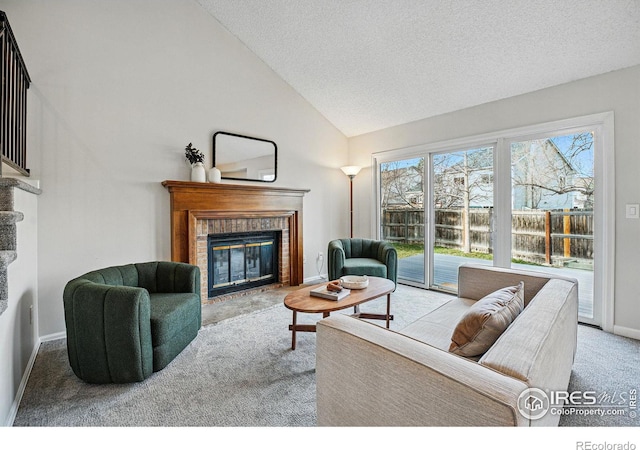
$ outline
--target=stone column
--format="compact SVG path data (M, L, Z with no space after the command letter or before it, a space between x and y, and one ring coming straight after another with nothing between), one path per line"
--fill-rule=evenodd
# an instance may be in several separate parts
M41 193L40 189L34 187L17 179L0 177L0 315L6 310L8 305L8 265L16 259L18 255L17 242L17 234L16 223L22 221L24 217L22 213L14 210L14 188L19 188L37 195Z

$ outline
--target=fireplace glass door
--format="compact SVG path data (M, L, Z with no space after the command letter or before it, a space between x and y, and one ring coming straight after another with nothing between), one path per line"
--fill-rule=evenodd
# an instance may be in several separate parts
M278 281L277 265L278 259L278 232L261 232L254 233L239 233L215 235L209 235L208 240L209 298L226 293L242 290L273 283Z

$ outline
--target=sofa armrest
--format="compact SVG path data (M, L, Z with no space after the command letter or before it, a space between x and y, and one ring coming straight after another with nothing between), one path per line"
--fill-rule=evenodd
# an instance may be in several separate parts
M378 259L387 266L387 278L397 284L397 250L391 243L387 242L383 242L380 246Z
M541 389L546 392L555 391L567 391L571 377L572 367L577 346L578 310L578 285L561 279L552 279L544 286L536 297L504 332L493 345L479 360L479 364L521 380L531 387ZM557 426L561 416L554 414L547 414L533 423L537 426ZM551 404L556 407L561 407L562 402Z
M91 383L124 383L144 380L153 372L153 355L150 319L150 294L143 288L123 286L112 286L96 283L83 279L71 280L65 287L63 297L67 338L67 346L70 364L75 374L80 378Z
M327 267L328 271L328 280L334 280L340 278L342 275L342 270L344 265L345 259L345 253L344 249L340 240L334 240L329 242L328 247L327 255L328 261Z
M171 292L182 293L194 293L200 296L201 290L200 276L201 276L199 267L197 266L184 263L174 262L160 262L158 268L158 273L162 272L164 268L168 272Z
M318 426L480 426L529 425L529 421L517 412L517 398L527 386L524 382L506 376L476 363L375 325L344 315L336 314L317 323L316 369Z

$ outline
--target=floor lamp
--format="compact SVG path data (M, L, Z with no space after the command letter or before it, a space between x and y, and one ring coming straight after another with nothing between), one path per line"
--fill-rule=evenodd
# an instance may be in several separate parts
M345 166L340 169L350 178L350 237L353 238L353 180L362 168L358 166Z

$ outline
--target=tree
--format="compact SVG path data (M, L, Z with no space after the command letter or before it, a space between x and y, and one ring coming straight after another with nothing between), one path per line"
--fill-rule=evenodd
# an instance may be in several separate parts
M585 210L593 207L594 182L593 173L593 133L581 133L573 135L563 136L558 138L527 141L515 143L511 147L512 159L512 182L515 195L520 195L520 205L532 209L539 209L549 204L559 207L575 207L578 202L575 194L579 194L579 201Z
M419 159L407 161L396 161L382 164L381 169L381 204L382 208L386 208L392 205L394 206L408 208L423 208L424 192L424 157Z
M434 203L436 208L462 208L463 240L463 251L468 254L471 250L470 227L470 207L475 206L487 206L492 205L493 179L493 153L490 147L459 152L440 154L434 156L433 160L434 182Z

